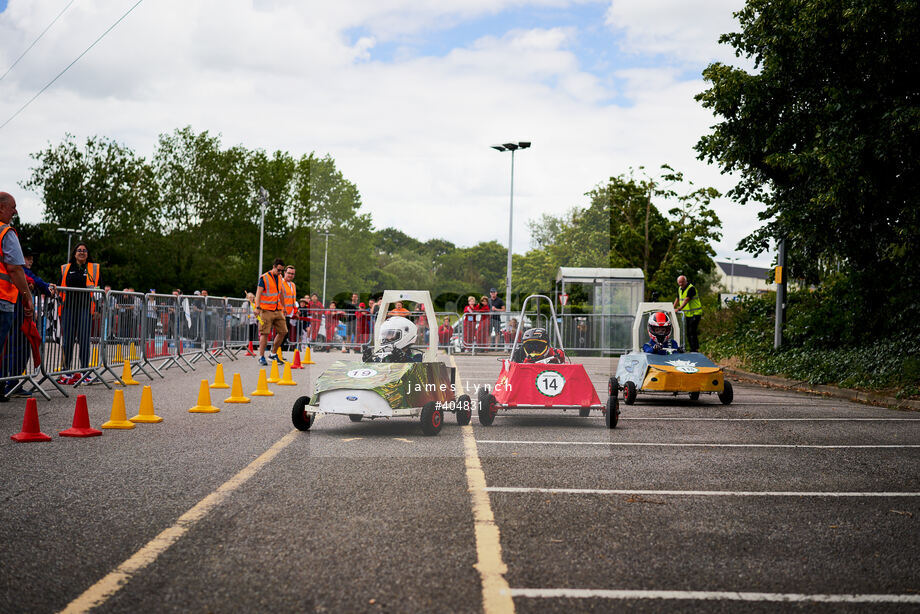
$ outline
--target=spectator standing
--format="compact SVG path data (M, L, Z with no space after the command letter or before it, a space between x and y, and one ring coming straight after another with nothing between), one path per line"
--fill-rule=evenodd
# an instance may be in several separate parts
M70 370L75 342L79 344L79 352L80 368L90 367L90 339L92 316L95 311L92 292L65 292L62 297L63 345L63 370ZM60 288L99 288L100 264L92 262L87 244L80 242L74 248L68 263L61 266L62 278ZM65 382L69 384L76 384L80 379L80 375L72 375ZM59 378L59 383L63 383Z
M489 334L491 326L491 320L489 302L487 296L481 296L477 311L481 312L477 317L477 342L480 346L488 348L489 344Z
M412 313L404 307L402 301L396 301L396 307L388 312L388 317L399 316L408 318Z
M346 333L345 340L346 344L356 344L356 337L357 311L359 307L359 295L352 292L350 300L342 304L342 308L345 313L344 321L346 326Z
M356 342L360 348L361 347L368 343L370 332L370 313L363 302L358 304L358 310L356 314Z
M256 314L261 317L259 348L259 364L264 366L268 364L264 355L269 337L274 331L274 338L269 360L278 361L277 353L280 348L281 343L287 333L287 327L283 312L281 289L284 261L277 257L273 262L272 269L262 274L258 283L255 300L256 304Z
M0 191L0 247L2 254L0 261L0 319L0 347L9 348L9 340L14 321L17 302L21 301L23 318L32 318L34 309L32 298L23 268L25 262L17 234L10 224L12 218L16 211L16 200L8 193ZM4 392L0 397L0 402L9 401ZM4 372L4 376L13 374Z
M448 346L452 335L452 331L448 316L444 316L442 325L438 329L439 346L444 347Z
M681 275L677 278L678 290L678 297L674 302L674 307L677 313L683 312L685 314L687 326L687 344L690 352L697 352L699 348L699 344L698 331L701 318L703 312L700 297L695 287L689 283L686 276Z
M312 293L309 305L310 331L310 341L315 342L320 332L321 328L324 306L316 293Z
M429 334L428 317L426 313L424 304L419 304L419 314L416 319L416 324L418 331L418 342L420 345L427 346L429 338Z
M476 334L476 313L478 310L475 297L470 295L467 300L467 306L463 309L464 317L462 329L463 331L463 347L470 347L475 344Z
M324 312L325 324L326 352L330 351L334 342L336 335L336 330L340 319L345 313L337 309L335 301L330 301L328 309ZM346 351L343 347L342 352Z
M505 303L497 294L497 289L493 287L490 290L488 302L490 309L492 313L491 318L490 336L494 337L494 346L497 347L502 344L502 326L501 313L505 311Z

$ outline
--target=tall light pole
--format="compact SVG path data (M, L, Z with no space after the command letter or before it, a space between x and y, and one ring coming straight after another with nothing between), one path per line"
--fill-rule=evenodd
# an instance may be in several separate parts
M82 229L62 228L57 228L58 231L64 232L68 233L68 238L67 259L71 258L71 240L73 235L76 234L82 235L83 231Z
M327 270L328 248L328 238L331 236L335 236L327 229L319 234L323 234L325 237L324 266L323 279L323 285L321 301L324 306L325 304L325 296L326 288Z
M511 151L511 183L510 194L509 217L509 234L507 260L507 268L506 291L505 308L506 312L511 310L512 259L513 214L514 163L514 155L516 150L529 148L532 142L519 142L515 143L505 143L501 145L493 145L492 148L500 152Z
M258 193L258 198L260 205L260 233L259 256L257 277L262 275L263 271L263 256L264 234L264 222L265 210L268 203L269 195L268 191L263 187L260 186Z

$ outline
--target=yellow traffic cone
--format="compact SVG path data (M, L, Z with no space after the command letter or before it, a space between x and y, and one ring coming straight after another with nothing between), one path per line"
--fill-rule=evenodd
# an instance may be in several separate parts
M282 350L280 348L277 353L278 360L283 363L285 363L286 362L283 356Z
M91 367L95 367L99 366L99 354L98 347L93 347L92 349L91 358L89 366Z
M292 378L292 371L290 363L285 363L284 374L282 378L277 382L276 381L277 385L292 386L298 385Z
M114 392L110 420L102 424L100 428L107 429L133 429L136 425L132 422L127 420L123 391L117 388Z
M231 396L224 401L227 403L248 403L252 401L247 397L243 396L243 393L241 381L241 377L239 373L235 373L233 377L233 385L231 391Z
M125 385L138 385L141 383L133 379L130 361L125 359L124 363L122 376L121 378Z
M131 418L130 421L136 423L158 423L163 421L163 418L155 414L152 397L152 391L150 386L146 384L143 388L139 411L139 414Z
M214 383L210 385L210 388L215 389L228 389L231 387L224 381L224 375L222 363L218 363L216 366L216 370Z
M253 396L274 396L274 392L268 389L266 375L264 369L260 369L260 371L257 385L257 389L250 394Z
M305 349L304 357L302 361L302 364L316 364L312 359L311 354L311 350L309 346L308 345Z
M268 383L277 383L280 381L280 377L278 367L278 361L271 361L271 365L270 374L267 380Z
M138 358L135 345L132 341L129 347L129 360L133 361L137 361L139 359Z
M203 379L201 382L197 405L187 410L191 413L216 413L220 411L220 409L210 404L211 402L207 379Z

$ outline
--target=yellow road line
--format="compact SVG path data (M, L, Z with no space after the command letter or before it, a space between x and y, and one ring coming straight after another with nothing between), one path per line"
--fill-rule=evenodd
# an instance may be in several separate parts
M499 529L495 522L475 439L472 426L468 425L461 427L464 445L467 481L472 503L477 554L476 568L480 574L482 586L483 609L486 614L509 614L515 611L510 588L504 575L508 570L502 559ZM458 397L464 393L461 381L454 357L450 357L451 364L456 370L455 379Z
M102 604L129 582L132 577L154 561L234 491L240 487L272 459L294 439L299 431L293 430L233 477L203 499L180 517L175 524L161 532L132 556L70 603L62 612L66 614L86 612Z

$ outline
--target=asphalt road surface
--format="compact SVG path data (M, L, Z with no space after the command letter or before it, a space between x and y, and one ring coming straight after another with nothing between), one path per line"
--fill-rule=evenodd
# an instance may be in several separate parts
M8 438L20 430L25 402L22 398L0 406L0 514L0 612L96 611L101 612L422 612L724 611L893 612L920 610L920 415L736 383L734 404L724 407L713 394L693 403L685 396L640 396L635 406L622 405L618 428L607 430L601 412L519 411L500 413L491 427L459 427L449 415L439 436L426 437L411 419L352 422L341 416L320 416L309 433L293 430L290 415L295 398L311 393L313 379L334 360L355 356L334 353L313 355L318 364L293 374L298 386L270 386L276 395L239 405L223 404L229 390L210 391L219 414L193 414L202 377L213 381L214 368L201 362L193 374L171 369L152 383L155 410L165 421L80 440L56 436L71 425L75 397L38 402L41 430L53 436L52 442L19 444ZM494 384L500 367L495 357L456 357L460 383L475 398L476 385ZM91 422L96 428L110 417L113 393L96 384L85 390ZM246 394L254 390L259 369L252 357L223 363L227 381L240 372ZM603 402L616 360L588 359L584 364ZM137 414L142 390L136 385L125 390L127 417Z

